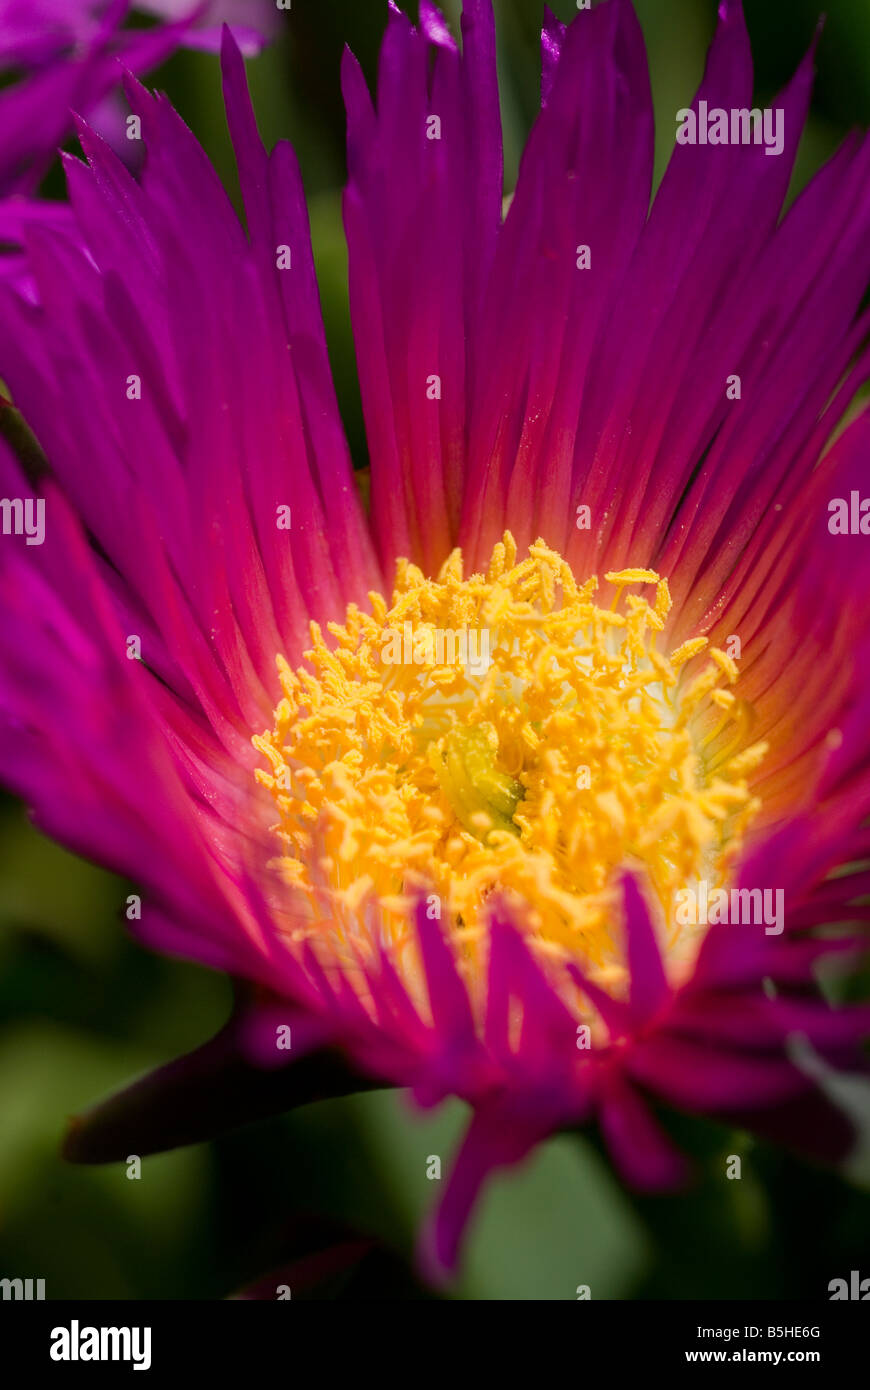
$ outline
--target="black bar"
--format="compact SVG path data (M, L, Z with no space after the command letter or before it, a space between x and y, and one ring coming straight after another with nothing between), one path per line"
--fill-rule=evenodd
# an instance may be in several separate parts
M298 1359L302 1351L313 1352L332 1383L343 1352L352 1366L389 1381L388 1367L403 1363L413 1379L421 1355L430 1373L441 1355L452 1374L456 1373L456 1352L451 1333L465 1341L473 1329L477 1348L487 1363L512 1354L510 1347L537 1345L546 1375L556 1372L552 1345L525 1340L539 1328L538 1313L527 1331L512 1318L512 1336L495 1336L479 1323L443 1323L444 1311L422 1325L423 1342L406 1319L349 1317L347 1305L324 1316L292 1298L273 1302L233 1300L218 1304L205 1302L0 1302L0 1344L4 1366L15 1365L19 1376L32 1370L59 1380L70 1376L135 1375L134 1358L142 1362L141 1374L161 1378L178 1371L219 1374L223 1385L235 1373L250 1380L273 1368L283 1368L289 1381L311 1378L311 1365ZM866 1354L870 1315L861 1302L610 1302L589 1300L550 1326L560 1335L559 1362L570 1352L578 1367L666 1374L678 1366L703 1376L710 1368L799 1367L830 1377L832 1372L854 1373ZM120 1359L84 1360L80 1352L93 1350L117 1351ZM57 1353L79 1351L79 1360L52 1359L52 1346ZM90 1329L119 1329L97 1340ZM407 1353L414 1346L417 1355L408 1363Z

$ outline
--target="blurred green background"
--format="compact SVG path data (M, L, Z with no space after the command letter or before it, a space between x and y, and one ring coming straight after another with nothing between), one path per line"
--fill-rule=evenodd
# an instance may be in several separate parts
M221 1025L230 1007L230 985L202 969L155 958L129 941L122 924L123 901L133 887L64 853L35 833L18 803L0 801L0 1276L43 1277L49 1298L221 1298L289 1259L355 1231L376 1242L369 1256L297 1297L432 1298L415 1279L410 1261L415 1233L437 1190L425 1175L428 1155L439 1154L445 1167L467 1117L458 1103L420 1121L397 1094L379 1093L320 1104L208 1144L145 1160L141 1181L128 1180L124 1165L89 1170L61 1163L57 1149L66 1118L136 1075L201 1042ZM542 1148L526 1168L494 1181L472 1229L463 1276L449 1296L471 1299L574 1299L577 1285L589 1284L594 1298L825 1298L829 1280L868 1265L869 1201L866 1189L716 1127L680 1121L681 1137L697 1158L698 1184L681 1199L637 1200L616 1185L593 1140L564 1135ZM347 309L346 260L340 217L344 121L339 90L339 54L348 42L372 79L387 7L382 0L294 0L279 43L247 66L266 143L288 136L297 148L310 199L314 245L340 402L357 465L367 461ZM827 0L814 103L794 180L799 189L852 125L870 125L870 5L867 0ZM658 120L657 177L673 142L674 112L692 99L715 22L716 0L636 0L648 46ZM496 0L508 192L538 100L540 7L534 0ZM761 105L788 79L812 37L822 0L746 0ZM235 193L235 181L214 57L181 52L150 82L167 90ZM743 1155L743 1180L723 1182L725 1155ZM552 6L566 20L575 12L572 0ZM458 3L444 4L457 32Z

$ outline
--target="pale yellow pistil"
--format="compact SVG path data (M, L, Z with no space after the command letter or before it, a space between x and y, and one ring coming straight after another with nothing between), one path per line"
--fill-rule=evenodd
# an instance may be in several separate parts
M666 656L655 645L671 606L667 582L648 570L628 570L604 576L614 595L606 607L596 606L597 577L579 586L565 561L540 541L519 564L509 533L493 553L488 572L463 578L461 553L454 551L434 581L402 560L391 601L370 593L371 614L350 605L344 624L329 624L330 644L314 623L307 667L294 671L278 657L283 693L272 731L253 740L271 766L256 775L274 794L283 853L278 859L300 934L341 955L349 943L388 939L399 949L411 939L410 906L424 892L473 961L489 895L496 889L522 907L522 920L538 948L579 958L599 979L619 978L623 969L614 881L620 865L639 867L661 905L665 945L676 943L675 893L703 877L711 889L724 885L747 824L759 806L745 780L764 755L764 745L745 745L746 710L730 689L738 679L734 660L715 648L698 674L680 681L680 669L708 645L699 637Z

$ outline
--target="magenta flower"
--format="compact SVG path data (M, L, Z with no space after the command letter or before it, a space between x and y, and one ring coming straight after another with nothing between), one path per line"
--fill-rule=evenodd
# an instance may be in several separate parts
M488 0L465 0L462 53L429 0L421 0L419 30L391 6L374 106L353 57L344 62L350 177L345 202L352 312L371 461L370 512L360 499L331 384L299 171L290 147L261 147L235 43L223 43L225 95L245 203L244 229L198 144L166 100L127 83L147 149L137 178L83 125L85 163L65 160L76 234L31 228L27 248L39 304L2 290L0 372L52 471L38 498L4 451L2 573L0 769L47 833L140 884L126 911L143 941L246 980L237 1015L217 1039L77 1122L69 1155L93 1162L192 1141L240 1119L369 1084L408 1086L423 1107L458 1094L474 1114L424 1245L429 1270L449 1270L481 1183L557 1129L595 1122L625 1180L648 1191L679 1185L687 1170L657 1114L669 1108L726 1119L833 1161L850 1150L852 1125L813 1079L825 1068L866 1073L867 1008L833 1005L818 981L821 959L846 964L866 943L870 774L863 591L870 568L861 468L870 440L866 411L839 429L867 372L870 144L853 135L789 210L781 212L810 95L811 55L776 102L783 144L680 141L651 208L652 112L643 41L629 0L613 0L544 30L543 102L505 219L493 22ZM740 4L723 3L693 122L751 108L752 65Z
M0 0L0 75L12 75L0 97L0 276L30 298L36 293L23 248L31 225L74 237L76 227L69 205L32 196L58 154L58 146L73 133L75 116L86 117L126 160L134 162L140 143L128 126L118 93L124 70L143 75L167 59L178 47L218 49L223 24L229 22L244 52L256 52L275 35L281 18L272 0L143 0L132 6L130 0ZM133 13L164 21L146 28L125 23Z
M0 92L0 196L32 192L56 155L57 148L72 132L72 112L89 116L121 80L120 60L130 72L145 73L162 62L180 46L216 48L223 22L232 22L236 38L247 51L255 51L274 33L281 18L270 0L125 0L0 0L0 72L16 78ZM132 10L164 21L149 27L125 25Z

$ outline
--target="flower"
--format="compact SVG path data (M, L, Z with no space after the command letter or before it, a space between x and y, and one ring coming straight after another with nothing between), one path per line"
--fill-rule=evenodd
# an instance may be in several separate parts
M345 199L351 305L371 461L370 516L359 495L331 384L299 171L290 146L262 149L233 40L223 41L225 96L245 204L245 231L203 153L166 99L126 82L147 150L136 178L85 124L79 132L88 164L65 158L76 236L33 230L28 254L39 302L1 290L0 374L46 455L51 477L36 498L7 449L1 486L23 534L2 539L0 770L47 833L142 885L129 913L142 940L243 979L238 1012L217 1039L76 1122L67 1151L93 1161L188 1142L242 1118L366 1084L408 1086L424 1107L457 1093L474 1114L423 1249L430 1271L452 1269L474 1200L491 1169L518 1161L553 1130L595 1122L625 1179L650 1191L678 1186L687 1168L656 1113L663 1105L739 1123L820 1156L841 1158L854 1138L850 1122L815 1083L824 1067L866 1072L867 1008L832 1005L817 968L866 947L868 764L860 472L870 433L866 411L839 429L868 371L869 143L853 135L784 216L780 216L810 93L812 54L779 98L785 148L678 144L651 208L652 112L642 36L628 0L545 24L542 105L504 221L494 25L488 0L465 0L462 54L438 12L421 0L419 29L391 6L374 106L353 57L344 59L350 177ZM725 2L695 108L746 109L753 75L741 6ZM681 910L737 897L738 920ZM838 498L858 524L840 534Z
M122 28L131 8L130 0L2 0L0 7L0 70L17 78L0 93L0 197L33 190L55 156L58 145L72 132L72 111L88 116L117 84L121 74L119 59L130 72L146 72L165 60L180 45L209 48L217 45L223 21L233 21L237 37L248 51L256 51L275 30L276 10L264 0L242 5L239 0L144 0L135 7L165 21L151 28Z
M166 60L179 47L214 49L218 46L223 22L232 22L234 35L246 52L256 52L275 35L278 15L270 0L144 0L134 8L164 22L148 27L123 27L131 9L130 0L0 0L0 74L8 76L0 97L0 276L31 297L35 293L23 248L32 225L73 235L76 229L67 204L47 201L32 196L57 155L58 146L74 131L74 116L84 116L129 159L135 151L116 93L124 70L144 74Z

